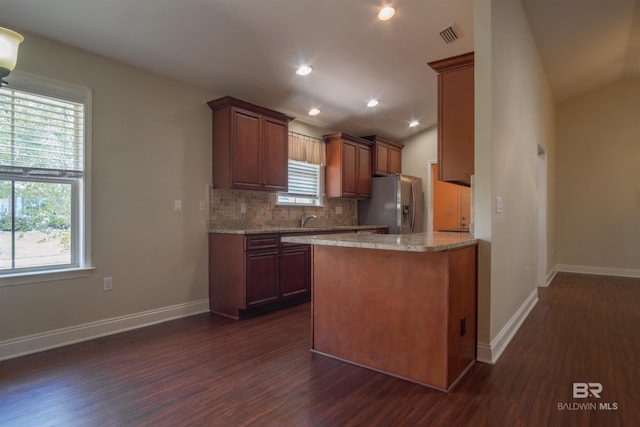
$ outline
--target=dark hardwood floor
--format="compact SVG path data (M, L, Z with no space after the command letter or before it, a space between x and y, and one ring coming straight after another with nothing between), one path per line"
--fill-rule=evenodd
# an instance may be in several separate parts
M328 358L310 353L310 308L308 304L239 322L207 314L199 315L6 361L0 362L0 426L441 426L640 426L640 279L619 278L559 273L550 287L540 289L539 302L495 366L477 363L453 391L447 394ZM601 398L572 398L572 383L602 383Z

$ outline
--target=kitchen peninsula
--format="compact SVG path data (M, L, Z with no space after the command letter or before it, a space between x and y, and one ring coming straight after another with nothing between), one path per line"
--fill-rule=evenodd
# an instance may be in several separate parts
M435 233L398 235L370 234L336 234L282 237L283 242L312 245L312 351L435 388L448 391L474 363L476 356L477 241L468 233Z

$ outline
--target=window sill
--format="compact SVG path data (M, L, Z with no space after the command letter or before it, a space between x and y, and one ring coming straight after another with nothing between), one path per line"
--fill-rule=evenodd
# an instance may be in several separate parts
M299 207L318 208L322 208L325 206L321 204L302 204L292 203L276 202L276 206L293 207Z
M84 267L82 268L73 268L56 270L32 272L18 273L14 274L0 275L0 287L44 282L64 280L85 277L89 277L95 267Z

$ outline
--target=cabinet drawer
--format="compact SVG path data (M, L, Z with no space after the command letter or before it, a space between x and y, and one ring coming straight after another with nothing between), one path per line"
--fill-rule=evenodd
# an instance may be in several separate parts
M279 245L279 234L269 234L267 235L261 235L247 236L245 239L245 250L247 251L256 249L277 248Z

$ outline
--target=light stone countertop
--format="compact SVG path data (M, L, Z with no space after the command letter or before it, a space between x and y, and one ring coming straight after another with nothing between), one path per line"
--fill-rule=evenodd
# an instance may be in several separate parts
M208 230L209 233L220 234L251 234L286 233L293 232L308 233L334 231L338 232L342 230L348 231L359 230L373 230L381 228L387 228L387 225L348 225L344 226L329 226L319 227L307 226L303 227L287 226L258 226L254 227L248 226L241 228L227 228L210 226Z
M478 242L469 233L451 232L426 232L411 234L370 234L348 233L282 237L281 242L333 246L388 250L411 252L432 252L443 251L473 245Z

